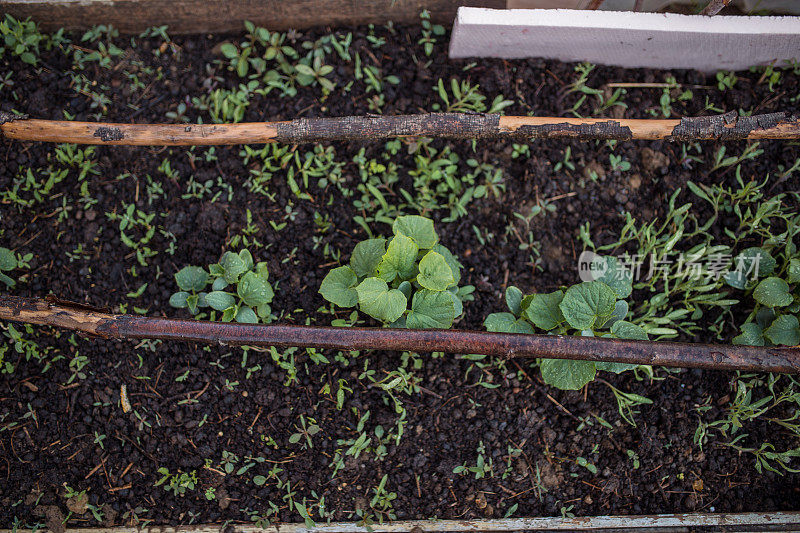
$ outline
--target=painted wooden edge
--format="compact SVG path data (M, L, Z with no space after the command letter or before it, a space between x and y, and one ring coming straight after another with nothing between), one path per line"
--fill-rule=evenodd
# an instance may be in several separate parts
M497 8L506 8L506 0L213 0L0 0L0 11L22 19L30 17L48 31L64 28L70 30L83 30L97 24L111 24L123 33L139 34L149 27L166 24L170 34L188 34L242 31L245 19L272 30L301 29L319 26L337 26L342 27L373 23L384 24L390 21L410 23L418 22L420 12L426 8L434 21L451 24L459 6L475 6Z
M469 520L439 520L401 521L365 526L350 522L321 524L309 529L303 524L277 524L263 528L248 524L177 526L86 528L68 528L65 533L294 533L401 533L405 532L424 533L541 531L590 531L594 530L615 531L690 531L696 528L702 528L713 531L797 531L800 527L800 512L791 512L670 514L642 516L611 516L563 518L552 517ZM30 530L17 529L15 533L30 533ZM0 533L13 533L7 529L0 529Z
M539 57L569 61L581 61L626 67L675 68L695 69L708 72L719 70L741 70L752 66L800 59L800 16L721 16L711 17L665 13L644 13L556 9L552 10L502 10L462 7L458 13L451 37L450 54L451 58L482 57L516 58Z

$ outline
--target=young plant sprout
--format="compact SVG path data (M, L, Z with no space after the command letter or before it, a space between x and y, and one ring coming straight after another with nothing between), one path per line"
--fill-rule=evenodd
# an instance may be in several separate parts
M268 280L268 268L265 262L254 263L252 255L246 248L237 253L225 252L218 263L209 265L208 270L195 266L186 266L174 275L180 291L170 297L169 304L177 308L186 308L194 315L198 315L201 308L209 308L222 313L220 320L227 322L234 320L241 323L271 322L272 316L270 304L274 296L274 291ZM211 292L205 290L211 284Z
M797 318L800 313L800 252L790 237L782 250L779 246L773 249L781 263L765 248L751 247L742 251L734 260L735 269L728 273L724 279L727 284L750 294L755 301L755 307L739 330L742 332L731 341L735 344L742 344L760 346L782 345L795 346L800 344L800 323ZM800 228L795 228L794 232L800 232Z
M535 294L524 296L521 290L513 286L507 288L505 298L510 312L494 313L485 318L484 325L491 332L523 333L532 334L545 332L550 334L592 336L638 340L649 340L644 328L626 320L629 306L625 300L632 293L632 273L611 256L597 256L596 262L605 263L596 271L603 273L595 279L571 286L564 291L560 290L546 294ZM566 390L578 390L595 378L597 370L619 373L636 368L636 364L598 362L571 360L541 359L540 366L543 380L550 385Z
M319 292L327 300L341 308L357 307L362 312L391 327L405 327L415 329L435 328L448 329L463 312L462 302L471 299L472 286L458 287L462 266L454 255L440 243L432 220L418 215L399 216L393 223L393 236L389 239L373 237L355 245L349 264L332 269L323 280Z

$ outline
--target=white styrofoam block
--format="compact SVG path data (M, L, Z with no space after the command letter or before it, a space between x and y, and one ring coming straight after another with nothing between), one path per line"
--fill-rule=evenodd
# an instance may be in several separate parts
M501 10L460 7L453 28L449 52L451 58L482 57L515 58L539 57L570 61L588 61L593 63L626 67L683 68L711 72L719 70L738 70L774 62L781 66L785 60L800 60L800 17L714 16L556 9L515 9Z
M796 0L733 0L729 5L737 7L745 13L749 13L758 11L763 13L788 14L800 15L800 2ZM576 9L585 9L590 5L590 0L507 0L506 7L510 9L533 9L540 8L553 9L557 8ZM643 0L640 11L647 12L657 12L669 6L680 6L697 9L697 4L703 5L703 2L688 0ZM604 0L597 9L609 11L632 11L636 0Z

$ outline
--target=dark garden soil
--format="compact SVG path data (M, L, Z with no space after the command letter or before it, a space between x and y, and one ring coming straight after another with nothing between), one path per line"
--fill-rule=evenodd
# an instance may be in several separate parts
M385 393L360 376L367 361L377 377L404 364L400 353L366 353L316 365L303 350L295 351L296 381L266 353L235 349L175 343L132 343L94 340L39 328L27 333L52 365L8 353L17 370L0 378L0 526L45 522L57 530L64 518L78 526L98 523L79 498L68 499L67 487L85 493L106 524L246 522L269 513L271 501L278 507L277 521L302 521L288 501L304 502L318 522L320 497L333 520L357 519L356 508L369 512L374 490L386 473L397 519L502 517L514 507L513 516L636 514L800 509L800 474L755 473L753 458L711 441L701 450L692 440L699 421L696 407L710 401L709 420L730 397L734 373L656 370L657 381L637 381L631 373L605 376L613 386L654 400L638 409L635 428L621 420L610 388L596 381L577 393L547 388L530 362L518 361L481 370L459 355L421 356L420 393L400 396L408 413L401 440L387 445L384 458L370 451L349 459L333 480L331 464L340 439L356 439L359 418L371 413L363 428L374 438L375 425L397 433L398 416ZM333 187L308 186L312 201L295 198L279 171L269 183L273 199L248 191L240 147L216 147L217 161L187 158L184 149L97 147L100 175L87 177L89 193L97 202L84 209L75 172L29 209L0 202L0 243L34 257L13 294L60 297L97 306L141 308L151 315L189 316L167 304L178 268L216 262L232 237L241 234L250 212L263 248L249 246L257 260L267 261L277 292L273 307L283 322L328 324L332 319L316 289L334 260L322 253L327 244L346 259L354 244L367 235L352 218L360 213ZM501 295L509 283L533 293L577 282L578 228L588 220L595 242L614 242L626 209L643 221L663 216L669 196L688 181L736 183L733 170L709 173L718 144L702 144L704 163L683 162L680 145L657 142L629 142L615 147L632 169L612 171L604 142L533 141L530 158L511 158L512 144L500 141L470 142L434 141L437 149L449 144L463 159L474 157L502 169L507 192L470 202L467 215L451 223L436 222L442 242L461 258L476 292L457 328L479 329L486 314L505 310ZM438 98L431 86L454 75L478 84L490 103L498 93L516 102L505 114L566 115L579 96L564 91L575 79L574 65L542 60L500 61L448 61L445 37L440 37L428 66L414 64L412 54L422 57L418 27L395 27L395 33L376 27L373 34L388 40L379 50L366 41L367 28L356 30L350 52L400 79L399 85L384 84L386 114L429 112ZM213 50L223 36L175 39L179 53L152 54L162 41L115 39L125 53L118 69L88 64L86 74L110 99L104 121L166 122L166 113L212 86L236 87L241 79L219 66L212 81L206 67L221 56ZM70 87L71 60L59 51L48 51L42 73L5 55L0 70L12 70L18 101L4 88L0 105L42 118L88 120L90 100ZM772 93L757 73L742 72L734 89L721 92L714 75L674 70L677 82L693 86L694 99L673 104L675 116L703 115L706 98L723 111L798 112L799 78L789 70ZM370 113L364 83L355 83L349 93L339 90L352 79L354 65L329 54L337 89L325 99L318 88L301 88L296 98L254 95L244 121ZM173 256L167 252L172 239L157 230L149 246L158 253L142 268L106 213L123 213L126 204L156 215L151 223L175 236ZM20 170L54 166L53 144L0 143L0 189L7 190ZM743 179L760 179L800 157L796 142L761 142L765 154L742 165ZM597 67L587 83L594 88L610 82L664 82L668 72ZM384 143L333 143L346 185L359 181L353 157L364 147L368 159L382 154ZM625 97L628 108L598 115L638 118L659 107L661 89L631 88ZM513 213L527 213L541 199L551 199L556 211L533 218L531 233L541 248L536 269L519 245L528 232ZM157 485L160 469L197 473L197 488L179 497ZM494 477L453 474L454 466L475 465L480 445L494 464ZM302 415L322 427L309 449L289 441ZM136 59L157 68L159 75L140 73L145 89L131 92L124 62ZM223 193L217 200L183 197L189 175ZM780 449L799 445L764 427L751 428L749 443L771 442ZM401 187L410 188L413 159L402 150L397 157ZM165 194L152 199L146 192L148 175L161 181ZM351 388L340 411L335 404L339 378ZM167 179L157 168L167 157L180 177ZM569 146L575 168L553 171ZM238 457L232 472L226 473L222 459L230 453ZM132 409L124 414L119 397L124 384ZM799 189L794 176L771 191ZM723 334L729 340L740 317L731 317ZM232 187L232 199L216 184L219 175ZM728 154L742 153L745 143L727 143ZM75 376L75 354L89 359ZM188 105L187 118L209 117ZM322 232L315 213L333 223ZM504 235L510 223L522 237ZM475 231L495 238L483 245ZM687 340L715 340L711 332ZM255 475L268 478L261 487L253 483ZM580 456L597 468L579 466ZM427 213L440 221L446 211ZM269 222L288 224L278 232ZM299 40L325 34L311 31Z

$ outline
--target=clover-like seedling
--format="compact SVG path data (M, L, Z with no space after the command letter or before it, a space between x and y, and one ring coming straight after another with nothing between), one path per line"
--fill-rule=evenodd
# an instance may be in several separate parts
M356 307L373 318L393 327L424 328L449 328L462 313L464 299L471 299L472 286L458 287L462 266L451 252L440 243L432 220L418 215L400 216L393 223L393 237L368 239L357 244L352 253L349 264L332 269L323 280L319 291L325 299L342 308Z
M17 259L12 251L4 247L0 247L0 279L7 287L12 288L16 285L16 281L3 272L10 272L18 267L18 263Z
M629 306L625 300L632 293L632 272L624 267L613 257L602 257L606 264L602 275L596 279L571 286L564 291L560 290L546 294L535 294L524 296L521 290L513 286L507 288L505 298L510 312L490 314L483 322L488 331L532 334L544 332L551 334L593 336L639 340L648 340L648 336L643 328L626 320ZM598 370L620 373L638 366L633 364L547 359L542 359L540 365L543 381L563 390L577 390L594 379Z
M194 315L198 314L201 308L208 308L222 312L221 320L228 322L233 320L242 323L268 322L272 316L270 304L274 297L274 291L268 280L268 268L266 263L260 262L254 265L253 258L249 251L245 249L237 253L225 252L218 263L210 265L207 271L201 267L189 266L183 268L174 276L181 291L171 295L170 304L177 308L187 308ZM210 283L211 291L205 291Z

